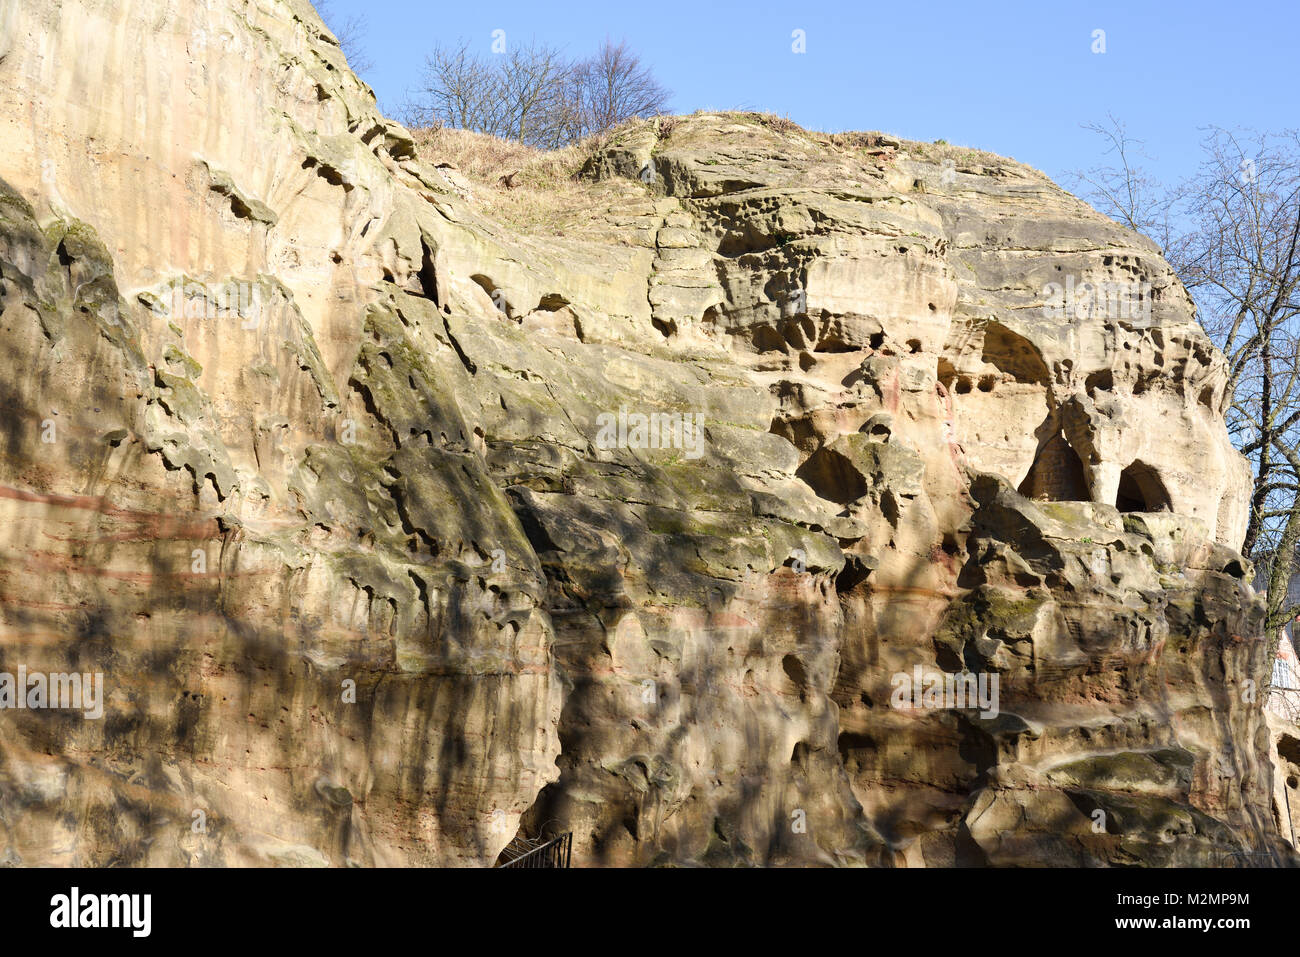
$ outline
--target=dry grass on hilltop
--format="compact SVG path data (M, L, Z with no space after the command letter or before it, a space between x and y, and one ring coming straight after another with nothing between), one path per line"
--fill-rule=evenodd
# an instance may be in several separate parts
M984 151L937 142L930 144L901 140L876 132L849 131L829 134L806 130L787 117L751 111L700 111L690 116L629 120L611 130L550 151L483 133L446 127L412 129L419 155L432 164L449 164L463 176L476 203L495 219L527 234L580 237L598 230L605 234L611 215L643 213L649 195L643 185L631 180L580 180L577 175L589 158L624 135L653 122L663 148L671 146L699 149L717 129L690 121L703 118L728 120L752 133L736 132L730 139L779 136L796 153L825 155L826 150L850 158L879 154L885 144L895 144L914 159L934 163L952 162L956 167L1007 165L1007 159ZM604 241L619 241L616 235L602 236Z
M562 235L585 232L593 208L605 210L645 194L640 184L617 182L594 183L576 178L585 161L618 134L618 129L554 150L544 150L477 132L443 127L412 130L419 154L427 161L437 164L450 163L468 181L476 201L494 217L516 228L534 234ZM511 177L509 188L502 181L502 177Z

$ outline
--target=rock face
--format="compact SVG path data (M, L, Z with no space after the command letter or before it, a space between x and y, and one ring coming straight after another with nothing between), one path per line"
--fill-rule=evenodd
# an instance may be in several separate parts
M462 178L380 113L310 6L301 0L201 3L152 0L17 0L0 7L0 335L7 372L0 395L0 672L103 674L102 719L72 708L0 709L0 856L19 864L491 864L514 836L573 830L576 864L1203 864L1227 852L1282 862L1267 725L1256 694L1270 664L1240 542L1249 476L1223 428L1224 368L1160 252L1020 164L984 153L862 136L819 137L754 115L712 114L631 124L585 156L570 230L523 229L496 219ZM969 676L991 700L902 698L937 674Z

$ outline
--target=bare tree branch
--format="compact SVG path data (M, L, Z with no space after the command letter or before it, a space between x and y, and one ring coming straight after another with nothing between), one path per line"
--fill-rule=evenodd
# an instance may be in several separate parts
M358 75L369 72L374 65L365 46L365 37L368 31L368 21L364 14L358 15L343 15L334 9L333 0L314 0L317 12L338 40L340 48L344 54L352 71Z

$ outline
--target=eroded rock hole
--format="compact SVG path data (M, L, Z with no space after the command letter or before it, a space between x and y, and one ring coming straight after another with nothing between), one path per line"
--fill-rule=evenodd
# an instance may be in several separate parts
M770 325L763 325L755 328L752 334L752 341L755 349L760 353L772 351L787 353L788 347L784 337Z
M426 241L422 240L422 262L420 271L417 275L423 297L436 305L439 303L438 294L438 287L436 269L434 260L435 252Z
M677 333L677 325L672 319L666 320L656 317L650 320L655 329L659 331L665 338L670 338Z
M822 498L844 505L854 501L866 494L868 487L865 479L853 463L836 451L823 447L813 454L796 470L796 475L810 486Z
M1111 370L1101 370L1088 375L1085 380L1085 390L1090 397L1099 391L1108 392L1114 389L1113 374Z
M1115 506L1122 512L1146 512L1167 511L1171 509L1171 499L1156 469L1140 461L1136 461L1121 473Z
M789 681L788 685L783 689L786 693L799 695L800 699L804 700L807 681L806 671L801 661L795 655L785 655L782 660L782 668Z
M1030 469L1017 491L1029 498L1052 501L1087 501L1091 498L1082 461L1060 431L1041 446Z
M835 586L837 593L844 594L851 591L858 585L867 579L872 572L874 563L870 563L861 556L850 553L845 555L845 565L837 576Z
M867 734L845 731L840 733L836 743L845 771L851 776L874 766L877 742Z
M981 357L985 363L996 367L1000 372L1021 383L1034 383L1046 387L1051 378L1048 368L1037 348L1027 339L996 322L989 322L986 328Z

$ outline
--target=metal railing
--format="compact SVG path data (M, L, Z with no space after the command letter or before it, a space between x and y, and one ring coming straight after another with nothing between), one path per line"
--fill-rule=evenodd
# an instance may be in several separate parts
M501 868L571 868L572 833L568 832L525 851L504 863L497 865ZM505 853L510 854L514 845L506 849Z

